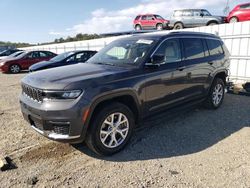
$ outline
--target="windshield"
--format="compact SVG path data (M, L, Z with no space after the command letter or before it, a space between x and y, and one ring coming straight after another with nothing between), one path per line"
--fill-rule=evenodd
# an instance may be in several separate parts
M211 16L211 14L206 10L202 10L203 15L206 16Z
M163 20L165 19L159 15L155 15L156 19Z
M94 56L88 60L88 63L104 64L115 65L119 66L120 65L137 65L141 63L148 53L150 49L154 46L155 41L151 39L143 39L136 38L138 39L123 39L114 41L104 48Z
M10 55L8 56L10 57L16 57L22 54L23 53L25 52L23 51L18 51Z
M70 56L74 54L74 52L66 52L61 54L60 54L51 59L50 61L57 62L61 61Z

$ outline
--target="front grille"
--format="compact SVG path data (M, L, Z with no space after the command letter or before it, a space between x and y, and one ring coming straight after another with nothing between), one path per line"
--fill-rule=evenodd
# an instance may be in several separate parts
M54 126L54 131L56 134L67 135L69 134L69 126L67 125L63 125L65 126Z
M39 103L43 101L43 91L39 89L35 88L32 87L24 84L22 84L22 92L27 96L33 100L39 102Z

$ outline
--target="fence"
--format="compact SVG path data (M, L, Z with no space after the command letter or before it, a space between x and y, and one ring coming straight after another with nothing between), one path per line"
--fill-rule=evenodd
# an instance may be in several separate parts
M230 75L230 80L236 83L242 83L250 80L250 21L246 22L242 22L230 24L226 24L210 26L193 28L184 30L211 33L215 34L221 37L231 54ZM30 47L22 49L29 50L49 50L59 54L63 52L75 50L99 50L109 43L116 39L128 36L130 35L124 35L122 36L110 37L106 38L83 41L56 44L37 46ZM172 31L161 31L167 33Z

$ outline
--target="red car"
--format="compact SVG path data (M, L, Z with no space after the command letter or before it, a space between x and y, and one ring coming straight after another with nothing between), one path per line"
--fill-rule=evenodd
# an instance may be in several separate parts
M168 28L169 21L167 20L166 20L160 16L155 14L146 14L144 15L138 15L134 20L134 26L135 30L149 29L153 29L162 30L166 28Z
M250 3L244 3L246 4L241 4L236 6L229 14L227 18L227 22L232 23L243 21L247 21L250 20Z
M0 71L2 71L4 73L18 73L22 70L26 70L29 69L30 66L41 61L47 61L56 56L57 55L49 51L28 51L30 52L25 52L18 56L17 57L0 60Z

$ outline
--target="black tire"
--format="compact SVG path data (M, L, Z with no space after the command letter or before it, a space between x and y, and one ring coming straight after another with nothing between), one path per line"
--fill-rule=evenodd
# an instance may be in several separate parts
M177 30L185 28L184 27L182 23L177 23L175 24L173 29Z
M135 126L134 116L132 112L126 105L119 103L112 103L103 107L97 112L93 115L95 116L91 124L87 134L86 141L87 146L93 151L99 155L103 155L106 156L111 155L118 152L124 148L130 139L134 128ZM110 124L105 124L104 121L109 119L108 118L113 114L119 114L117 113L123 114L127 119L123 118L128 122L128 130L126 133L126 137L122 138L120 133L115 132L115 133L110 130ZM119 139L119 135L120 137L120 144L115 147L111 148L111 146L105 146L106 143L101 140L101 131L102 129L107 126L107 130L103 131L106 132L110 132L104 136L105 140L110 144L110 142L114 143L113 140L113 134L116 139L115 145L117 143L118 143L117 135ZM119 126L124 124L120 124L116 126L117 130ZM114 115L113 117L114 121L116 118ZM121 139L123 139L123 140L121 143Z
M234 23L238 22L238 18L236 17L232 17L231 19L230 17L229 23Z
M218 23L214 21L212 22L211 22L207 25L210 26L217 25Z
M136 31L138 31L142 30L142 27L140 25L136 25L135 28Z
M159 30L163 30L163 24L160 23L156 25L156 29Z
M19 73L21 71L21 67L17 64L12 64L11 66L10 64L9 71L10 73L15 74Z
M224 81L220 78L215 78L215 80L214 80L210 89L209 94L205 102L205 107L209 109L216 109L220 107L223 102L225 91L225 85ZM214 95L217 95L215 89L216 91L219 87L218 86L222 87L221 88L221 96L220 100L216 102L215 99L216 96ZM219 97L219 94L218 95Z

